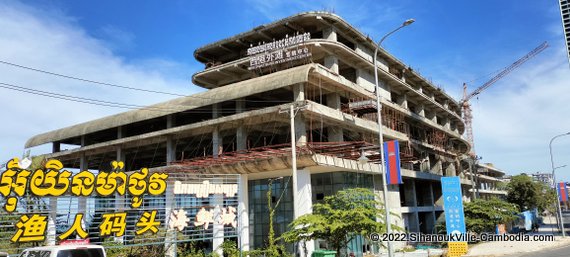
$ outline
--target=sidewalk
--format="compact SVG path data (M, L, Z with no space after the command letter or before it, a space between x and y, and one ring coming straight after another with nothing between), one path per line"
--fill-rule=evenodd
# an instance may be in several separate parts
M482 256L480 257L500 256L519 253L524 253L537 251L549 248L559 247L565 245L570 245L570 237L562 238L559 234L556 227L556 219L553 217L544 217L544 224L539 229L538 233L529 233L529 235L555 235L555 241L532 241L528 242L522 241L483 242L476 245L470 246L470 248L467 256Z

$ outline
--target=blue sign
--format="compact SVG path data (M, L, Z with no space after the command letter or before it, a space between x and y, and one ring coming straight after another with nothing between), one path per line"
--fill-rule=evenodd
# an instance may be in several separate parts
M459 236L466 233L466 230L462 197L461 185L459 177L455 176L456 177L442 177L441 179L443 199L444 199L444 209L446 221L446 230L448 235L456 234Z

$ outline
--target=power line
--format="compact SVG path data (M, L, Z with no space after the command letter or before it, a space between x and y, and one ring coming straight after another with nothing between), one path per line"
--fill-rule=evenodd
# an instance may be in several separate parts
M29 70L42 73L60 77L91 83L96 84L114 87L126 89L146 92L153 93L168 95L177 96L186 96L186 95L161 91L151 90L120 85L102 82L81 78L52 72L38 69L9 62L4 61L0 60L0 63L11 66Z
M125 89L145 92L149 93L153 93L167 95L193 98L211 100L223 100L216 98L204 97L174 93L154 90L150 90L141 88L126 86L115 84L103 82L67 75L53 72L31 67L0 60L0 63L3 64L19 68L37 72L59 77L90 83L107 86ZM289 102L287 101L254 100L244 100L237 99L234 101L257 102Z
M158 107L137 105L108 101L100 100L91 98L87 98L45 91L25 87L17 86L17 85L0 82L0 88L3 88L11 90L16 91L42 96L64 100L88 104L109 107L140 110L141 109L155 111L169 112L194 113L202 113L207 114L212 113L213 110L209 109L195 110L190 110L171 108ZM227 108L217 111L224 113L234 113L238 109L232 108ZM181 108L189 108L187 107L181 106Z

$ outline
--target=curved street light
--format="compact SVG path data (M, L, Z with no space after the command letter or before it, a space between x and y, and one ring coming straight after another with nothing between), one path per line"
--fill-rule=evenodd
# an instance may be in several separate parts
M564 225L564 221L562 215L561 207L559 199L559 195L556 185L555 170L564 166L556 167L555 169L552 151L552 144L555 139L564 136L570 135L570 131L566 133L555 136L551 139L549 144L550 154L551 164L552 168L553 188L555 189L558 199L556 200L557 204L557 208L559 220L560 224L559 225L562 232L562 238L566 237L566 235Z
M383 183L383 193L385 212L386 231L389 235L391 232L391 227L389 207L388 201L387 182L387 175L385 171L385 164L384 162L385 158L383 148L383 129L381 121L381 109L382 107L380 103L381 96L379 93L378 70L377 63L377 57L378 51L381 46L382 42L389 36L402 28L407 26L411 24L416 20L412 19L408 19L401 25L397 28L388 33L381 38L376 45L373 58L374 73L376 90L377 115L377 119L379 134L379 149L381 156L380 167L383 174L382 185ZM387 244L388 252L388 256L392 257L394 254L391 240L388 240Z

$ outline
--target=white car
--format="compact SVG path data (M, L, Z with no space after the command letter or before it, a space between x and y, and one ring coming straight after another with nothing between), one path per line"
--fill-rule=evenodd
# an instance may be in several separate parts
M51 246L37 247L26 249L18 256L23 257L106 257L105 251L103 247L98 245L60 245L58 246Z

